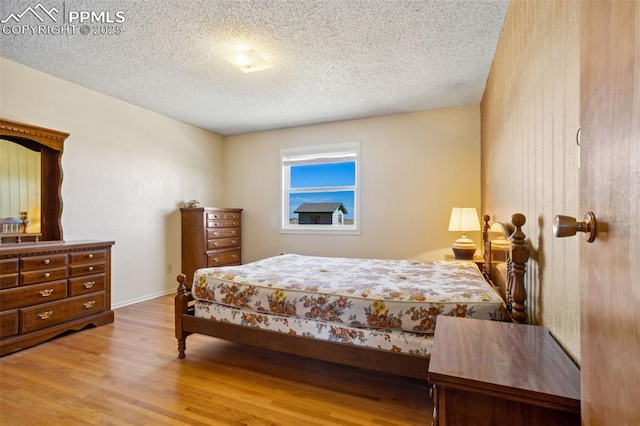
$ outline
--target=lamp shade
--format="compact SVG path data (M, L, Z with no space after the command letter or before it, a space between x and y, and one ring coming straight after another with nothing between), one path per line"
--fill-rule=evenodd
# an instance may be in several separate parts
M451 213L448 231L460 231L464 232L469 231L476 231L480 230L480 225L476 208L470 207L453 207Z

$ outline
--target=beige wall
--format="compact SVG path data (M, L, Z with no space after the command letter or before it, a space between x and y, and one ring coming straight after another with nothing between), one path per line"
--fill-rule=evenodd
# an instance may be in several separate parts
M197 199L206 204L216 205L222 203L222 161L223 141L221 137L84 88L5 59L0 57L0 117L70 133L63 156L63 227L65 240L84 239L116 240L113 250L113 287L112 304L116 306L174 291L176 274L180 271L181 260L179 207L188 199ZM167 265L172 265L172 272L168 272Z
M480 212L480 125L479 105L286 129L225 138L225 198L227 207L244 207L242 240L244 261L251 261L284 252L293 252L317 255L390 258L441 259L459 235L447 231L451 206L476 206ZM279 234L281 172L279 155L281 148L360 141L361 217L361 234L348 236ZM478 232L469 234L479 244L480 236Z
M579 265L579 238L555 239L551 231L554 215L561 214L581 217L578 207L578 148L574 139L579 123L579 1L550 1L534 2L517 0L511 2L481 105L482 123L482 202L487 212L502 221L509 220L511 213L519 210L529 218L524 228L533 252L529 267L529 286L530 310L534 322L546 326L573 358L579 361L580 346Z

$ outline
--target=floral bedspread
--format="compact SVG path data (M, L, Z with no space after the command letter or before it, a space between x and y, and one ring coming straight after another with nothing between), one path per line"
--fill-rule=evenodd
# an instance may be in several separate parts
M231 307L206 301L198 300L195 305L195 316L259 329L316 339L355 345L424 357L428 357L432 353L434 334L415 333L398 330L373 330L309 319L262 313L240 308Z
M434 333L437 315L444 315L502 320L505 315L502 299L485 280L475 264L471 262L460 262L333 258L286 254L243 265L200 269L194 275L193 294L195 298L252 311L340 324L351 327L384 330L400 330L416 333Z

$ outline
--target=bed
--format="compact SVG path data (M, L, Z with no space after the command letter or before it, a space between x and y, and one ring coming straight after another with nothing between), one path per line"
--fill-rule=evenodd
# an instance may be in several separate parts
M511 224L489 223L490 218L484 215L483 238L483 262L480 268L472 261L434 261L339 258L284 254L243 265L198 269L192 282L187 282L184 274L178 275L178 288L175 300L175 328L180 359L185 357L187 335L197 333L272 350L425 380L438 315L462 316L475 319L526 322L526 295L524 277L529 254L522 228L526 220L523 214L514 214Z

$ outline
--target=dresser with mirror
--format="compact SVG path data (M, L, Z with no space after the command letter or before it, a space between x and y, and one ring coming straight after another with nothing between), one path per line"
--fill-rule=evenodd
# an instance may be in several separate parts
M62 183L63 179L62 158L64 143L69 134L54 130L0 118L0 245L0 355L5 355L46 341L67 331L108 324L115 320L111 307L111 251L114 241L64 241L62 225Z

